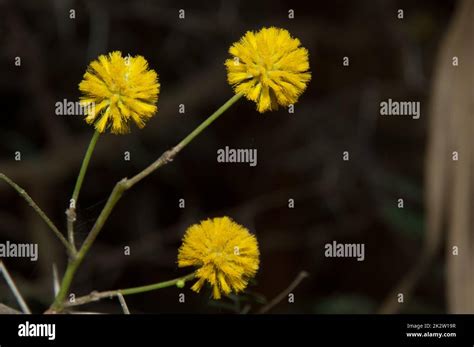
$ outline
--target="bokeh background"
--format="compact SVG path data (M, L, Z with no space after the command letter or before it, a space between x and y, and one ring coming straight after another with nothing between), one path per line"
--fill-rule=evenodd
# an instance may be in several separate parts
M62 230L66 230L65 212L84 152L93 131L80 116L55 116L55 102L79 99L78 85L89 62L100 54L114 50L143 55L160 75L161 91L157 114L144 129L125 136L101 135L85 180L78 205L77 239L84 240L117 180L135 174L176 143L233 94L227 82L224 64L229 46L247 31L271 25L286 28L309 50L313 78L291 115L286 109L260 115L252 102L241 100L170 163L139 184L120 201L78 273L72 289L78 295L157 282L189 272L176 266L177 250L184 232L189 225L209 217L228 215L257 234L261 249L261 270L245 295L216 302L209 299L209 291L198 295L185 288L186 304L180 304L176 287L126 298L132 312L177 312L200 313L256 312L290 284L302 270L310 274L294 289L295 303L285 300L270 310L275 313L377 313L396 296L391 294L403 280L412 281L403 305L390 305L386 312L427 313L450 312L447 287L446 248L442 236L426 264L418 265L426 246L427 222L424 193L427 189L425 165L430 135L429 102L438 69L436 61L456 9L456 1L226 1L95 1L91 0L0 1L0 82L1 116L0 169L25 189ZM0 241L39 243L39 260L5 259L6 265L32 308L38 313L47 308L53 298L53 263L62 274L66 260L62 247L30 207L6 184L0 183ZM379 103L385 99L421 101L421 118L379 116ZM258 148L258 164L255 169L245 164L221 164L216 161L217 148ZM365 260L324 258L324 245L331 241L365 243ZM107 300L82 308L93 312L121 312L117 301ZM16 308L15 301L4 282L0 280L0 302ZM341 65L344 55L351 59L348 68ZM342 161L342 152L350 151L350 161ZM14 152L21 151L22 161L14 161ZM185 9L185 19L178 19L178 9ZM397 19L397 9L404 9L404 19ZM178 199L185 198L185 209L178 208ZM124 246L131 246L131 256L124 256ZM404 209L397 208L398 198L404 198ZM131 161L124 161L124 151L131 152ZM21 67L13 65L16 56L21 57ZM295 209L288 208L288 199L295 200ZM294 9L295 19L288 19L288 10ZM178 113L179 104L185 104L185 114ZM75 9L75 19L70 19L70 9ZM450 91L458 86L448 83Z

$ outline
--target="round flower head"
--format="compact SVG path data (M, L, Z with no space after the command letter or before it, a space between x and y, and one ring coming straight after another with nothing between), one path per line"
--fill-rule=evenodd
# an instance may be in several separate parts
M104 132L108 127L112 133L117 134L127 133L131 130L129 126L132 120L139 128L143 128L146 121L154 115L157 109L156 104L160 87L157 74L154 70L148 68L148 64L144 57L140 56L130 57L123 57L121 52L116 51L106 55L102 55L96 60L91 62L79 86L80 91L84 93L80 103L84 106L93 105L93 107L86 107L86 120L89 125L93 123L97 131Z
M225 61L227 69L229 83L233 86L236 93L241 93L248 99L256 102L259 113L278 109L278 105L285 106L296 103L298 98L305 89L311 77L309 70L308 51L300 45L300 40L292 38L288 30L271 27L262 29L256 33L249 31L241 39L230 47L229 52L234 58Z
M197 267L196 274L198 281L192 286L192 290L199 292L206 280L212 287L214 299L219 299L222 293L226 294L243 291L246 287L250 278L254 277L259 267L259 253L257 240L247 229L226 217L221 217L207 220L189 227L184 235L183 242L178 254L178 263L179 267L193 266Z

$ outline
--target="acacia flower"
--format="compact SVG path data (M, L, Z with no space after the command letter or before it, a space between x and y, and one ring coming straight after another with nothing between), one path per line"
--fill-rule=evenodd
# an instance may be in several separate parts
M308 53L307 49L300 47L300 41L296 38L292 38L287 30L273 27L262 29L258 32L248 31L241 39L230 47L229 52L234 58L225 61L228 74L228 82L233 86L235 93L242 93L246 98L255 102L260 113L278 109L278 105L285 106L296 103L311 78L309 70Z
M84 93L80 103L85 106L93 103L94 107L86 109L86 120L89 125L93 123L97 131L103 133L108 127L112 133L117 134L127 133L131 130L129 126L132 120L139 128L143 128L147 120L153 116L157 109L156 104L160 87L157 73L153 70L148 68L148 64L144 57L138 55L134 57L128 56L123 58L121 52L115 51L106 55L99 56L97 60L91 62L79 86L80 91Z
M178 257L178 263L179 267L193 266L197 267L195 274L199 280L190 288L198 293L206 281L211 285L214 299L220 299L221 293L228 294L232 292L237 293L245 289L250 278L254 277L259 267L259 253L257 240L246 228L236 223L228 217L221 217L203 221L188 228L184 236L182 245L179 250Z

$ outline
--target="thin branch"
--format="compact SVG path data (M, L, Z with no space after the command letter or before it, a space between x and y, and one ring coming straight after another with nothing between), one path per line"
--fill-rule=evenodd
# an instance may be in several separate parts
M53 277L53 288L54 296L56 296L59 291L60 285L60 283L57 268L56 264L54 264L52 265Z
M19 195L25 199L25 200L37 213L49 227L60 241L62 242L64 246L70 254L74 254L72 247L66 239L59 230L49 218L34 201L23 188L22 188L14 182L8 177L4 174L0 172L0 178L10 185L14 189L16 190Z
M191 280L195 278L195 273L192 273L185 276L166 281L143 286L124 289L113 290L101 292L94 291L87 295L77 298L73 302L68 301L63 304L64 307L69 307L78 306L98 301L105 298L111 298L121 296L137 294L165 288L173 286L177 286L182 287L186 282Z
M204 121L180 142L174 147L170 150L164 153L161 157L135 176L128 180L127 185L127 189L131 188L131 187L163 165L168 163L173 160L174 157L197 136L211 124L227 110L231 106L244 95L239 93L235 95L226 102L210 116Z
M119 300L121 306L124 313L125 314L130 314L130 312L127 305L123 295L120 293L118 293L117 296Z
M65 213L67 217L67 229L68 239L71 246L75 255L77 252L75 241L74 230L74 224L77 218L76 211L76 207L84 179L86 173L93 153L98 140L100 135L100 133L96 130L93 135L87 149L82 162L80 170L78 175L73 193L69 203L69 206Z
M31 314L31 312L29 308L23 298L6 268L3 262L0 259L0 273L2 273L4 278L5 278L6 282L16 299L20 307L25 314Z
M290 293L300 284L302 280L309 276L309 274L305 271L301 271L298 275L288 287L279 294L272 300L258 311L259 314L263 314L266 313L277 305L287 297L289 293Z
M67 217L67 229L68 241L72 248L74 252L74 254L77 253L76 242L75 244L74 227L74 223L76 219L76 215L75 208L69 207L66 211L65 213Z

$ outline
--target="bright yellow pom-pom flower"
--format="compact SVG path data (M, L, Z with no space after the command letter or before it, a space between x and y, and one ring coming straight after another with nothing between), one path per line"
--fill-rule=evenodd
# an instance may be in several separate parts
M190 288L198 293L206 281L212 286L213 296L216 300L221 297L221 293L228 294L232 292L238 293L245 289L250 278L254 277L259 267L259 253L257 239L246 228L236 223L228 217L222 217L203 221L188 228L184 236L182 245L179 250L178 257L178 267L194 266L198 268L195 273L198 281Z
M225 61L227 69L229 83L233 86L236 93L242 93L246 98L255 102L260 113L278 109L278 105L285 106L296 103L299 97L304 90L311 77L309 70L308 51L300 45L300 40L292 38L288 30L271 27L262 29L256 33L249 31L241 39L230 47L229 52L234 58Z
M130 129L129 125L133 121L139 128L143 128L147 120L153 116L157 109L156 104L160 87L157 73L153 70L148 68L148 64L144 57L140 56L130 57L132 56L122 57L121 52L116 51L105 55L99 56L97 60L91 62L78 89L84 93L80 103L85 106L91 104L95 106L86 108L86 120L89 124L93 123L97 131L102 132L109 128L111 133L118 134L128 133Z

